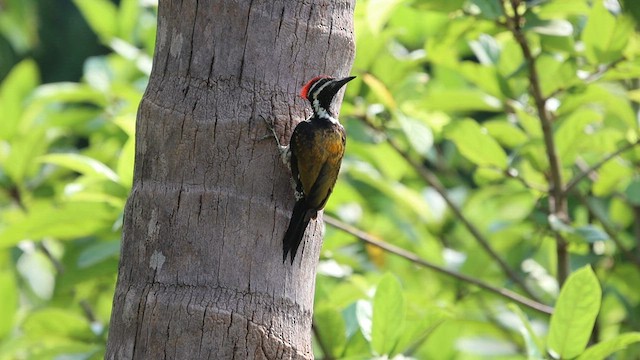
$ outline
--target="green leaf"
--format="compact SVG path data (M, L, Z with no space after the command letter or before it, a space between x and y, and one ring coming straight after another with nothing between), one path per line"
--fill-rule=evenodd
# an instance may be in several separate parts
M543 351L544 347L542 343L534 331L532 325L527 317L517 305L511 303L508 304L508 308L517 315L520 320L521 324L519 324L518 329L522 336L525 341L525 347L526 345L528 359L543 359Z
M569 359L577 356L583 352L587 344L601 304L601 289L597 277L588 265L570 275L562 288L555 306L551 321L547 344L548 352L556 358Z
M394 10L404 0L372 0L367 3L366 12L367 23L370 29L373 34L379 34Z
M367 341L371 341L372 333L372 305L370 301L364 300L358 300L355 305L355 313L357 322L360 328L361 332L363 336Z
M136 31L140 17L141 4L139 0L120 0L120 8L118 14L119 31L118 32L119 36L132 43L134 43Z
M489 68L494 65L498 64L500 57L500 46L495 38L486 34L481 34L478 39L479 40L469 42L469 46L480 63L480 64L485 65Z
M435 110L456 112L457 111L465 112L472 111L489 111L496 112L502 110L502 104L499 99L480 91L473 89L437 89L429 93L425 99L421 99L424 108L428 110Z
M37 85L39 81L38 69L34 60L26 59L17 64L13 67L0 86L0 108L2 112L2 124L0 127L0 139L9 139L15 135L19 127L22 116L26 103L27 97Z
M530 30L539 34L560 37L564 37L571 36L574 30L571 22L562 19L542 20L537 17L533 17L529 16L527 20L524 30Z
M116 240L114 241L100 242L89 247L82 251L78 257L77 264L78 268L88 268L109 258L115 257L119 254L120 248L120 241Z
M62 336L71 338L91 340L93 337L89 322L82 316L78 313L72 312L68 310L55 308L46 308L41 310L33 312L25 321L22 327L25 333L32 337L47 337L53 335L60 337Z
M325 306L314 310L314 325L322 341L323 347L328 353L324 354L324 358L339 358L346 343L346 331L345 322L340 312L338 312L333 306Z
M562 120L558 129L554 132L554 136L557 146L556 150L558 155L561 159L562 163L573 164L579 153L594 145L589 143L590 137L588 133L590 127L596 127L602 120L602 115L590 109L580 109L571 114L568 118Z
M445 136L455 144L462 155L470 161L479 166L484 166L495 167L504 170L507 166L507 156L505 152L496 141L490 136L486 130L482 128L474 121L469 119L453 122L445 128Z
M83 155L71 153L66 153L64 154L50 154L42 156L38 159L42 162L53 164L73 170L86 176L102 179L107 179L115 182L119 181L118 175L105 165L99 161Z
M37 240L46 237L61 239L69 239L94 234L99 230L109 228L115 220L119 210L98 202L67 202L59 205L49 201L43 201L28 205L28 212L17 211L9 214L5 212L3 219L4 226L0 230L0 249L10 247L25 239Z
M100 38L103 42L107 42L113 37L117 35L117 29L118 25L117 20L117 7L111 1L105 0L74 0L75 5L77 6L93 30Z
M520 128L505 120L489 120L491 121L484 122L483 125L492 137L496 140L503 146L507 148L515 148L525 143L528 139L527 135Z
M135 137L130 137L125 144L121 151L117 166L117 175L122 185L123 186L128 189L131 188L133 181L134 159L135 157Z
M633 180L628 186L625 191L625 195L629 203L633 205L640 206L640 180Z
M372 75L368 74L364 74L362 77L363 81L371 90L376 96L378 100L388 108L391 109L396 109L396 103L391 93L384 83L377 78Z
M40 85L33 93L33 98L34 102L43 103L59 102L70 103L89 103L101 106L107 106L107 100L104 94L89 86L82 84L66 82L62 82L60 83L56 83Z
M632 224L634 220L633 210L624 200L614 196L611 200L609 208L609 220L617 226L622 229L626 228Z
M570 58L566 59L558 56L553 56L544 54L537 57L536 62L536 67L538 70L540 84L543 95L547 97L557 90L570 88L573 84L579 81L576 75L577 67L574 60Z
M18 309L18 288L16 282L14 273L8 270L0 271L0 294L3 294L0 297L0 338L6 338L13 326L15 315Z
M633 31L633 22L628 16L616 16L610 13L604 4L604 0L595 0L585 28L582 34L582 39L585 45L585 53L589 61L594 64L609 63L620 59Z
M509 95L509 89L504 80L498 72L498 69L492 65L488 66L483 65L468 61L464 61L456 68L465 78L479 89L497 100Z
M404 133L412 147L417 153L424 157L428 155L433 145L433 135L431 131L424 123L417 119L411 118L399 112L396 112L396 117Z
M395 347L399 336L402 332L405 311L404 298L401 286L398 280L394 275L387 273L383 277L378 286L373 301L373 317L371 339L371 344L375 353L380 354L391 354Z
M624 349L629 345L640 342L640 332L628 332L630 333L621 334L612 339L606 340L592 346L588 348L579 356L577 360L602 360L616 352Z
M42 299L50 299L53 294L55 283L54 268L50 260L41 252L30 249L30 251L23 253L18 260L16 266L19 273L29 286L35 295Z
M414 347L423 341L434 331L447 320L451 319L453 315L439 307L434 303L427 303L416 309L419 313L410 314L408 311L405 322L396 347L396 353L411 353Z
M576 228L574 234L578 236L586 242L591 244L600 241L605 241L610 240L608 234L601 229L593 225L587 225L581 226Z
M614 159L607 162L598 170L598 177L595 181L592 188L594 195L599 196L606 196L618 190L623 191L629 182L629 181L633 175L633 169L623 162L618 159Z
M503 12L498 2L491 0L472 0L471 2L477 9L482 17L491 20L495 20L502 16Z
M43 126L37 126L20 136L16 136L11 143L10 152L4 163L5 171L15 183L23 183L27 178L35 175L40 167L40 164L34 159L46 152L48 145L48 140L46 136L46 128Z

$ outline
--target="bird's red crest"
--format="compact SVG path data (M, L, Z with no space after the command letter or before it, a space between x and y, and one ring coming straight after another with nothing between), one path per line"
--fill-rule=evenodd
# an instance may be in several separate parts
M303 99L307 99L308 97L308 93L311 87L314 83L320 79L324 78L328 78L330 76L323 75L319 75L321 76L317 76L310 80L303 86L301 90L300 95Z

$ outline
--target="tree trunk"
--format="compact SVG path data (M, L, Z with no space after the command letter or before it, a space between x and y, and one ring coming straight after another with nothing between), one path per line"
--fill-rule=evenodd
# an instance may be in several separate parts
M233 1L161 0L153 71L138 114L134 184L125 212L122 252L107 349L106 359L305 359L312 358L311 333L315 271L321 244L322 220L310 223L305 242L292 266L282 262L282 240L294 203L289 173L279 159L274 140L258 140L269 133L262 117L274 122L285 144L295 123L308 116L308 104L297 96L298 90L310 77L320 74L347 76L354 56L353 16L354 0L295 1L287 0Z

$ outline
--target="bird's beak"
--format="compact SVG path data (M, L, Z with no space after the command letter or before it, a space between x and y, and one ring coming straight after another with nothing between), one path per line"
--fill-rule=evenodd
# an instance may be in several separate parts
M350 76L337 80L335 83L335 85L336 91L343 87L345 84L352 80L356 78L356 76Z
M338 79L334 79L330 85L329 84L330 87L327 92L327 93L331 95L331 97L335 96L340 89L347 83L355 78L355 76L350 76L344 78Z

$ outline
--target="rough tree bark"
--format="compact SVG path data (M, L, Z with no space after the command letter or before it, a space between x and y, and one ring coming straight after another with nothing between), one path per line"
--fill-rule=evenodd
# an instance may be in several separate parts
M257 141L268 132L262 117L275 120L277 129L286 143L294 124L307 116L307 104L296 95L301 84L317 74L348 75L354 54L353 13L355 0L318 1L266 0L243 1L161 0L153 71L138 113L134 185L126 208L121 259L107 349L106 359L305 359L312 358L311 330L315 269L321 243L321 220L310 225L306 241L293 266L282 262L282 240L294 202L288 172L279 159L274 141Z

